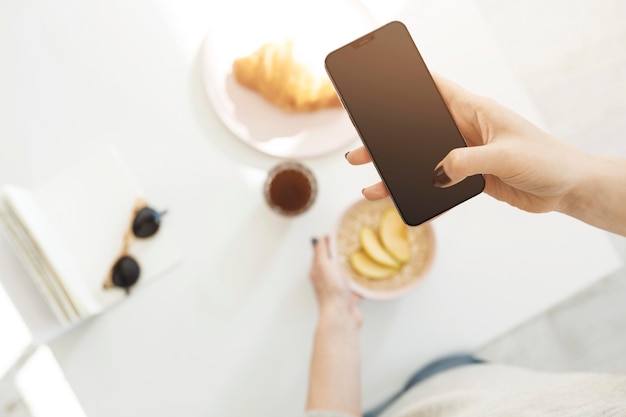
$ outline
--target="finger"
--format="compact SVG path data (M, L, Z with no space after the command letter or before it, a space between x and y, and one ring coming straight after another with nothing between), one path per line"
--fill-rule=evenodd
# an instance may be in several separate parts
M364 146L355 149L351 151L346 154L346 158L350 164L355 165L360 165L365 164L371 162L371 158L368 151L366 150Z
M452 100L460 96L470 94L470 93L458 84L436 73L431 73L432 76L435 83L440 94L444 100L445 103L450 109Z
M329 235L325 235L322 239L322 240L324 243L326 249L325 250L325 258L326 260L330 260L331 256L331 244Z
M382 199L389 196L388 190L382 182L379 182L371 186L364 188L362 191L363 196L367 199L373 201Z
M474 146L484 144L488 138L482 136L483 131L480 120L476 113L478 108L484 105L485 102L483 98L467 90L458 84L437 74L432 74L438 89L456 124L463 135L468 145Z
M491 144L487 145L452 149L446 156L436 167L433 176L433 185L440 187L447 187L456 184L471 175L480 174L492 174L499 176L506 168L506 160L499 151L497 146Z
M329 241L328 236L321 237L323 238L318 239L317 243L314 248L314 262L318 263L323 262L329 259Z

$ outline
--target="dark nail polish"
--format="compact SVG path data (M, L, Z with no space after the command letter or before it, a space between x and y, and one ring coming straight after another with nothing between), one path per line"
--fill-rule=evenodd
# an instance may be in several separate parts
M318 239L316 238L312 238L311 241L313 247L315 247L318 241Z
M442 187L446 185L451 181L447 174L445 172L443 166L441 166L435 170L432 181L434 186L438 187Z
M345 153L345 156L344 154L346 161L348 158L348 154L351 152L349 151Z

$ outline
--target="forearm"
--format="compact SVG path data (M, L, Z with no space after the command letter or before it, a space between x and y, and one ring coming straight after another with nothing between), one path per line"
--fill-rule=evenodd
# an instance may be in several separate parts
M309 387L307 410L327 410L338 411L355 416L361 416L360 393L360 371L359 324L347 314L341 315L330 312L322 312L316 330L313 351L310 368Z
M573 191L569 204L564 208L563 212L592 225L626 237L626 160L601 156L590 156L588 165L581 167L583 174L578 185Z

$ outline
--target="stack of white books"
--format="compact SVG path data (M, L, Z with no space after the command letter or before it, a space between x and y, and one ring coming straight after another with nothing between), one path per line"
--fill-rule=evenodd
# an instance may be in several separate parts
M33 191L6 184L0 191L0 224L24 266L53 312L62 323L69 324L99 313L128 296L123 289L102 287L122 250L125 236L133 219L136 203L140 198L152 205L149 198L143 194L128 168L114 149L108 149L66 170ZM132 240L128 254L136 259L141 269L139 280L130 292L135 291L177 263L180 257L171 237L171 224L165 216L162 221L160 229L152 238ZM169 207L153 207L157 210L165 210Z

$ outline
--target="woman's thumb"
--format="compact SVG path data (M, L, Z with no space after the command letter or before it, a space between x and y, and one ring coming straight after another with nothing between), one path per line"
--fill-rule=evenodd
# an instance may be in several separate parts
M483 145L479 146L467 147L453 149L446 156L435 168L433 176L433 184L438 187L447 187L455 184L465 179L466 177L477 174L494 174L494 169L497 170L498 160L492 145Z

